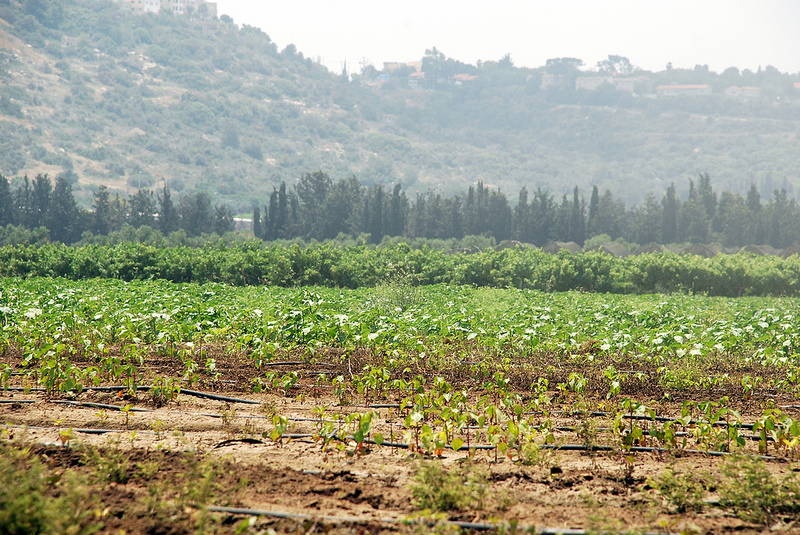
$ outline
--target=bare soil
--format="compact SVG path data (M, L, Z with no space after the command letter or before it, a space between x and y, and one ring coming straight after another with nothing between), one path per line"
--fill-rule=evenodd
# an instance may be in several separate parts
M316 435L318 428L314 407L328 406L328 418L367 410L359 397L343 407L328 389L315 386L315 371L345 373L369 359L370 355L355 355L348 366L332 350L328 364L304 367L299 385L285 394L252 393L251 380L265 372L233 356L217 355L218 378L203 374L193 389L260 402L257 406L198 398L183 393L165 404L157 404L146 391L131 395L87 390L69 397L51 397L40 392L0 391L0 415L9 443L26 444L54 470L72 470L85 476L102 505L99 516L103 533L188 533L198 531L232 533L248 516L208 510L209 505L305 515L301 518L257 517L249 532L336 533L448 532L453 526L405 524L401 520L421 516L410 489L416 472L423 463L438 462L450 470L467 462L486 477L487 485L481 503L466 510L449 512L437 517L454 521L488 523L516 521L521 526L617 531L626 529L663 532L760 533L771 529L800 532L791 522L761 526L742 520L731 511L712 505L679 513L649 484L668 468L681 473L718 473L725 458L679 452L626 454L617 448L608 452L543 451L539 462L526 466L489 451L463 452L444 451L438 459L424 458L406 449L371 445L359 451L351 440L342 451L324 447L312 436L274 441L269 438L275 413L290 418L287 435ZM663 416L680 414L680 395L666 402L657 383L644 378L637 393ZM395 408L379 408L371 432L381 432L389 441L402 442L402 415ZM585 419L570 412L577 400L567 395L557 399L550 417L555 426L579 426ZM154 376L181 376L184 364L156 356L147 363ZM766 393L748 399L733 397L746 422L761 414ZM478 395L476 379L457 366L445 371L456 385ZM779 478L797 469L788 458L767 461L768 469ZM121 465L122 476L99 478L100 459ZM582 441L571 431L556 431L556 444L578 444ZM147 412L122 412L82 404L130 405ZM589 391L583 401L597 408L603 399ZM598 433L597 444L612 443L610 433ZM18 366L18 358L10 351L2 361ZM613 423L598 417L595 427L610 428ZM706 396L717 400L720 394L714 391ZM757 454L754 441L746 449ZM697 447L690 437L687 448ZM371 400L385 404L393 399ZM287 355L288 362L299 355Z

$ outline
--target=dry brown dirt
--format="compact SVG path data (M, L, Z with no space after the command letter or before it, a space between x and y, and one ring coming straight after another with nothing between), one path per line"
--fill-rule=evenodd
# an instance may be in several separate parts
M317 520L261 518L250 529L254 532L271 528L279 531L406 532L421 528L384 520L401 520L417 513L410 486L420 463L433 462L398 448L373 446L356 453L351 442L345 452L322 448L312 437L275 442L262 436L273 429L271 413L298 419L290 421L289 434L315 434L316 425L312 411L314 406L329 405L331 414L366 410L354 406L336 407L335 399L236 393L238 397L260 401L261 405L247 405L200 399L183 394L163 407L154 408L144 392L129 400L114 394L86 391L71 399L54 399L32 393L3 393L0 414L12 441L34 444L33 452L51 463L89 474L97 467L86 461L86 451L99 451L104 458L124 457L133 476L125 482L95 485L105 509L103 532L150 533L180 533L194 530L201 520L224 532L247 517L225 513L207 513L188 507L165 517L143 503L154 487L162 487L167 502L171 493L186 493L197 473L191 468L201 461L214 463L213 489L206 504L307 515ZM538 466L524 466L489 452L477 451L471 459L466 453L446 450L438 461L450 469L458 463L473 463L489 480L483 504L445 516L451 520L474 522L515 521L524 526L591 529L662 528L676 533L689 528L708 533L761 532L761 527L742 521L729 512L710 506L696 512L677 514L648 486L648 478L657 478L666 466L681 472L716 471L724 460L693 454L636 454L630 458L634 469L627 471L625 455L620 452L550 452ZM394 409L378 409L380 419L372 428L389 436L402 422ZM123 412L63 403L67 401L121 405L130 404L153 412ZM794 469L790 461L769 462L770 470L780 474ZM136 465L157 464L157 471L147 479L138 475ZM560 442L576 443L575 433L556 434ZM557 425L576 425L577 419L565 417L553 422ZM100 429L116 430L98 435L90 431ZM327 520L323 517L341 517L354 521ZM601 420L599 426L611 425ZM35 403L12 403L29 400Z
M333 533L454 532L456 526L401 522L405 519L492 523L515 522L524 527L616 531L708 533L760 533L766 530L799 531L793 524L778 516L767 527L742 520L731 510L709 505L680 513L653 488L649 480L658 479L667 468L683 474L718 474L725 458L683 452L625 453L619 450L596 452L541 450L537 461L527 466L491 451L457 452L446 450L437 458L420 456L404 448L372 445L358 450L352 440L321 446L315 407L327 407L327 419L339 419L350 413L376 410L371 433L381 432L387 440L402 442L403 413L394 408L367 409L358 395L342 406L328 388L314 387L314 373L303 373L299 385L283 395L275 392L251 393L251 379L264 374L236 357L219 354L217 360L219 377L202 375L192 388L258 403L247 404L206 399L183 393L165 404L155 403L149 392L126 393L86 390L76 395L48 396L41 392L0 391L0 417L5 444L26 445L53 470L71 470L84 476L100 503L98 515L102 533L137 533L246 532ZM415 473L428 463L439 463L450 472L467 466L486 480L480 500L463 510L436 515L420 512L412 494ZM587 418L570 414L579 399L553 391L556 400L549 416L554 426L580 426ZM679 415L681 399L663 400L656 384L645 378L637 394L661 415ZM214 505L301 515L294 518L258 517L246 531L242 526L248 515L209 511ZM146 363L153 376L180 376L184 364L155 356ZM739 392L730 392L745 421L751 422L762 411L763 401L743 400ZM475 398L482 394L474 378L456 369L447 378ZM274 441L269 438L275 413L290 419L286 434L310 436ZM767 469L779 479L797 469L786 451L785 458L766 461ZM596 444L615 444L611 434L601 431L614 425L607 417L592 419L601 430L594 439ZM581 439L573 431L555 431L556 444L581 444ZM349 374L347 364L313 366L311 370ZM597 408L604 400L590 391L582 403ZM134 410L126 412L89 404L130 405ZM19 367L19 356L8 351L5 362ZM749 442L745 450L757 454L755 442ZM359 367L369 355L354 356ZM384 404L397 401L391 398L371 401ZM686 448L696 448L695 441L688 437ZM713 487L707 498L717 500ZM332 352L329 362L341 362ZM17 376L11 386L24 384ZM108 466L119 468L110 477ZM344 443L344 452L333 447Z

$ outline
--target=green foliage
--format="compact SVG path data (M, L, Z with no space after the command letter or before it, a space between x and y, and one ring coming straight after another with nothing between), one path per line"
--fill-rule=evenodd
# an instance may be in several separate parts
M785 516L796 518L800 511L800 477L793 472L778 480L763 460L738 454L724 463L720 469L723 477L719 487L720 501L722 506L732 509L740 518L761 524L771 525L779 518Z
M331 243L319 245L264 245L253 241L241 243L208 243L199 250L184 246L168 247L122 242L110 246L87 245L72 248L58 244L35 246L0 246L0 277L56 276L77 280L96 277L126 280L162 279L174 282L223 282L234 285L321 286L352 288L381 286L374 304L407 308L420 300L418 286L445 283L464 285L557 291L579 290L591 292L629 293L677 292L727 296L754 295L796 296L800 290L800 257L759 257L747 255L719 255L711 259L668 253L653 253L620 259L601 253L572 254L563 252L555 256L533 249L510 249L472 254L451 254L426 248L412 249L404 243L394 247L339 247ZM129 235L142 234L142 241L160 242L149 226L149 233L130 230ZM7 241L21 241L24 237L16 238L11 232Z
M96 532L100 527L92 522L97 501L86 484L70 471L62 473L52 472L35 456L28 451L9 444L0 444L0 535L25 535L55 533L82 535Z
M341 178L355 173L369 184L402 181L407 188L419 182L419 176L437 176L450 194L467 169L477 178L515 192L525 181L560 193L564 176L579 177L584 191L591 183L620 194L625 202L639 202L649 190L685 176L688 169L708 169L732 183L745 185L757 179L766 197L796 177L792 133L799 109L792 83L799 78L771 69L720 74L701 69L670 69L654 73L639 71L617 55L605 65L651 79L636 90L645 94L661 83L762 86L764 101L743 102L717 94L706 98L647 99L614 90L589 92L573 89L579 58L557 58L538 68L516 67L509 57L472 66L433 50L423 58L429 92L408 88L409 69L393 71L385 82L377 86L378 70L368 65L350 84L290 47L282 53L264 32L246 24L236 25L226 15L215 21L203 16L131 16L117 3L95 0L60 2L28 0L0 6L9 30L45 57L45 62L2 56L1 72L24 72L26 92L3 86L0 114L18 118L44 107L55 111L37 119L33 132L10 122L3 123L4 139L0 140L0 170L10 174L48 162L76 161L81 175L98 174L107 180L130 179L135 173L127 160L147 162L171 181L180 176L192 194L211 186L237 205L235 212L247 211L254 195L261 204L284 177L299 177L310 169L326 169ZM544 73L567 76L561 88L540 90ZM105 166L83 165L79 153L100 157ZM453 77L462 73L478 77L472 82L458 83ZM109 150L99 155L92 147L108 142ZM106 131L136 132L129 136L106 136ZM500 240L503 218L491 227ZM702 225L693 225L691 233L702 232ZM58 147L55 153L33 148ZM85 194L79 203L90 204Z
M658 478L648 480L648 484L655 489L680 513L684 513L688 511L701 511L707 492L707 484L703 477L695 472L685 473L676 472L671 468L666 468Z
M468 509L482 509L486 491L487 480L485 475L478 466L470 463L465 463L445 469L440 462L429 462L420 464L414 477L414 481L411 485L413 503L418 509L436 511L460 511Z

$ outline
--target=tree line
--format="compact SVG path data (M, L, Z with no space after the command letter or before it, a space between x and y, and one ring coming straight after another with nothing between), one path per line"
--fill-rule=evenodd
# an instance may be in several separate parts
M112 245L81 245L45 244L38 246L0 246L0 277L62 277L72 279L111 278L129 281L159 279L183 283L221 282L236 285L304 286L311 285L347 288L372 287L387 283L409 285L449 284L554 291L580 290L594 292L627 293L684 292L723 296L761 295L796 296L800 294L800 257L758 256L752 254L718 255L710 259L692 255L678 255L670 252L650 253L620 258L600 252L573 254L565 250L554 256L536 248L492 249L473 254L457 254L425 247L413 248L407 243L373 247L354 246L344 247L334 242L306 245L273 243L265 245L257 241L228 244L219 241L200 248L181 246L170 247L123 242Z
M128 225L137 228L145 226L160 230L164 235L182 229L189 237L214 232L221 235L234 229L234 222L231 210L223 204L212 205L210 196L203 192L184 196L176 203L166 185L156 193L144 188L126 197L117 194L113 196L106 186L100 186L94 196L91 210L81 209L76 203L68 176L60 176L53 182L47 174L40 174L31 180L25 175L17 189L12 189L9 180L0 174L0 227L15 226L30 230L45 228L51 240L68 244L96 235L106 235Z
M487 235L498 241L515 240L540 246L552 241L573 241L581 245L589 238L602 236L631 243L701 243L720 242L729 247L763 243L781 249L800 242L800 205L783 189L774 191L773 197L764 202L756 185L752 184L746 196L725 191L719 194L711 187L711 178L706 172L689 181L688 198L681 200L673 182L660 199L651 193L641 205L628 207L608 190L601 194L597 186L593 187L588 203L576 185L571 195L556 196L540 188L530 192L523 186L513 207L502 190L486 187L480 181L464 193L452 196L433 191L419 193L411 200L399 183L388 189L383 185L364 186L354 177L333 182L326 172L305 173L291 189L284 182L272 191L268 206L254 208L253 231L256 236L266 240L302 238L321 240L332 239L342 234L350 235L369 234L372 243L378 243L386 236L405 236L410 238L459 239L469 235Z
M608 190L601 194L595 185L587 202L577 187L559 198L537 187L531 195L526 187L521 188L514 206L503 192L479 182L461 194L447 196L435 191L419 192L411 199L398 183L388 189L382 184L366 186L353 176L334 182L326 172L304 173L291 189L285 182L274 188L267 205L253 210L253 235L268 241L283 239L329 240L342 236L368 235L371 243L378 243L385 237L445 239L484 235L497 241L512 240L542 246L551 241L573 241L581 245L588 239L600 236L632 243L708 243L716 241L730 247L764 243L780 249L800 242L800 205L783 190L777 190L765 203L754 184L746 195L713 191L709 174L701 173L696 180L690 179L688 198L680 199L673 182L660 199L651 193L641 205L628 207ZM213 205L210 196L203 192L183 196L176 202L166 184L155 193L143 188L125 197L112 194L105 185L98 188L90 210L78 208L67 176L59 176L54 182L46 175L38 175L31 181L26 175L15 190L8 180L0 174L0 227L11 225L31 230L45 228L51 240L69 244L94 236L107 235L128 226L135 228L148 226L166 235L181 229L189 236L216 233L220 235L235 229L232 211L224 204Z

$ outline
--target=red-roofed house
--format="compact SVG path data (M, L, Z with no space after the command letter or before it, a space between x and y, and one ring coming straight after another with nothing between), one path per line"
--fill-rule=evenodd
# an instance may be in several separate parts
M477 75L473 75L462 73L461 74L457 74L452 77L455 85L461 85L466 82L468 83L476 81L479 77Z

